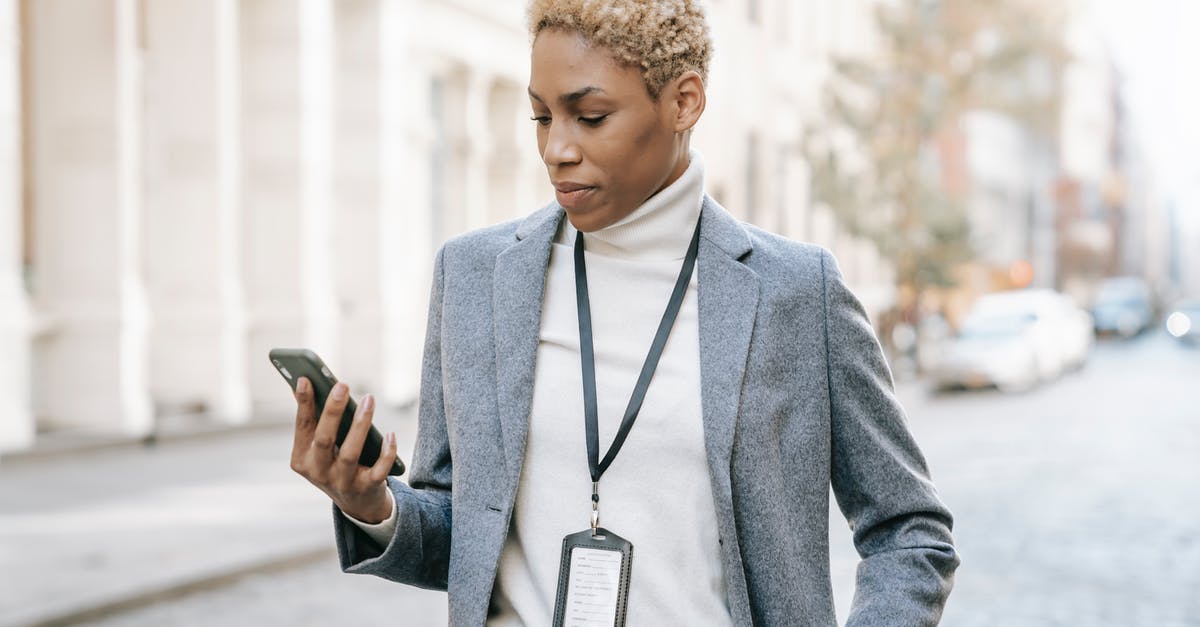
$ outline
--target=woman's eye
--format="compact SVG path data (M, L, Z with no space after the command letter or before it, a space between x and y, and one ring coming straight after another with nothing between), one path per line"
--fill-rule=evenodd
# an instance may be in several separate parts
M597 126L603 122L608 116L607 113L606 115L595 117L578 117L579 121L590 126ZM551 121L551 116L535 116L530 118L531 120L544 127L549 125Z

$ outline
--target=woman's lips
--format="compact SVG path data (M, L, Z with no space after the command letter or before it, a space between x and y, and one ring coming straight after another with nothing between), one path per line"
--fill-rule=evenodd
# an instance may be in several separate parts
M558 185L554 186L554 197L558 198L558 203L564 207L570 209L575 209L596 187L577 185Z

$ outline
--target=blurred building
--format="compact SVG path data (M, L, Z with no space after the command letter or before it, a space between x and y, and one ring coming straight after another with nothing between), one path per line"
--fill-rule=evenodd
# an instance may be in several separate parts
M53 430L148 435L167 416L198 413L231 424L290 409L289 398L265 357L269 347L302 345L313 348L358 392L371 391L390 406L411 403L416 395L431 261L439 244L456 233L529 213L553 198L527 117L528 39L521 0L0 0L0 173L0 355L0 396L9 402L0 424L0 451L29 447L38 433ZM798 144L804 125L816 123L817 92L831 53L869 41L871 1L713 0L709 5L716 46L708 109L694 141L707 158L709 191L737 215L764 227L831 247L872 312L888 305L890 271L869 245L842 234L826 210L810 208L805 167Z
M977 255L973 288L982 291L1031 286L1053 288L1056 276L1055 209L1052 189L1056 169L1054 145L1033 133L1012 118L994 111L976 111L966 115L963 121L963 131L966 142L966 162L971 181L967 211Z
M835 55L854 56L870 54L876 39L873 10L878 0L709 0L708 5L715 46L707 112L695 132L695 145L705 153L708 170L708 190L716 199L742 219L795 239L813 242L831 249L838 256L839 266L874 319L895 300L892 264L880 257L874 243L852 236L838 224L833 211L811 199L809 173L801 141L807 127L823 125L822 92Z
M968 294L1030 286L1056 288L1073 296L1082 305L1089 304L1099 280L1114 275L1143 276L1158 286L1169 282L1171 228L1166 204L1156 197L1158 183L1141 141L1144 134L1130 114L1122 77L1089 2L1069 2L1062 43L1067 59L1057 88L1052 80L1029 80L1025 86L1033 100L1044 95L1037 90L1058 89L1057 133L1052 137L1039 136L1008 115L984 109L965 116L961 139L969 197L968 210L977 258L964 273ZM1031 71L1031 78L1049 73Z
M1058 213L1058 286L1078 297L1089 298L1091 288L1099 279L1116 273L1117 252L1122 190L1118 159L1117 142L1122 121L1116 72L1108 51L1086 8L1080 7L1065 34L1067 49L1071 56L1063 80L1063 103L1060 138L1060 174L1056 187Z
M1060 176L1056 182L1058 263L1057 286L1088 305L1099 279L1112 276L1135 276L1145 278L1162 293L1170 292L1170 261L1173 231L1166 202L1157 196L1164 181L1158 180L1143 142L1147 134L1131 113L1124 75L1115 60L1110 42L1105 39L1094 4L1079 3L1067 30L1065 42L1071 57L1064 79L1060 145Z

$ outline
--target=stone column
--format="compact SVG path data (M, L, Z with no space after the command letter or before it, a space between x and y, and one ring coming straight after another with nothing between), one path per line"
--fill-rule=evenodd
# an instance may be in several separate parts
M115 0L115 12L117 204L118 244L119 354L119 397L122 431L132 435L148 434L154 428L154 414L149 393L148 372L148 341L150 317L145 288L143 239L144 213L143 132L144 104L143 75L142 0Z
M248 364L265 361L265 356L249 354L247 310L242 276L245 270L243 257L242 178L241 71L240 0L216 0L214 37L215 61L217 200L217 272L220 309L219 352L220 374L219 396L214 410L218 418L233 423L247 422L251 416Z
M149 434L153 420L147 385L146 338L149 321L143 283L142 260L141 53L138 4L133 0L51 0L28 3L29 97L32 116L29 126L33 247L33 304L43 322L34 343L33 400L35 411L47 427Z
M25 448L33 444L35 425L30 405L30 312L23 279L23 258L22 181L24 176L21 149L22 114L21 110L20 25L17 0L4 0L0 5L0 313L0 393L8 408L0 419L0 452Z
M298 4L300 33L299 50L300 107L300 242L299 269L303 276L301 288L305 318L304 342L329 361L336 364L339 360L337 287L335 283L334 221L332 195L333 109L333 8L331 0L307 0Z
M339 0L333 4L332 86L333 104L332 185L335 263L334 283L338 300L340 360L334 367L340 378L348 383L356 396L369 392L378 395L381 388L383 353L380 300L380 251L383 246L401 247L401 242L380 240L379 186L381 129L380 124L380 0Z
M204 411L222 421L240 422L249 418L243 346L239 352L230 342L237 342L240 309L240 252L237 247L238 212L236 182L237 153L236 122L236 3L207 0L144 0L145 64L145 249L148 298L155 322L150 335L150 388L160 416Z
M434 247L432 237L433 175L430 156L434 130L425 120L432 119L430 79L424 72L415 71L411 54L409 25L419 23L415 15L417 8L406 0L382 0L379 9L379 195L378 206L379 286L381 314L381 351L382 387L379 400L392 405L407 404L417 399L422 349Z
M301 208L301 152L300 7L303 3L286 0L259 0L239 3L239 73L236 87L241 108L238 131L241 180L238 193L244 296L247 314L247 367L253 412L277 413L294 412L294 405L278 373L270 366L265 354L272 347L296 347L311 343L307 333L304 285L322 278L307 275L313 263L309 254L320 256L328 252L307 250L303 233L311 232ZM326 346L314 345L314 349L328 357Z

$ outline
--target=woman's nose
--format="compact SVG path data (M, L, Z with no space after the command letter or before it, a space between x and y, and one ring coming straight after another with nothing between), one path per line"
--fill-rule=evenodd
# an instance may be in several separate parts
M577 163L581 160L581 152L573 133L563 125L551 122L547 132L547 138L543 151L543 160L547 166L554 166Z

